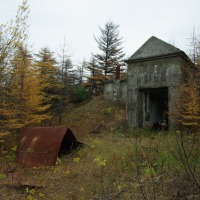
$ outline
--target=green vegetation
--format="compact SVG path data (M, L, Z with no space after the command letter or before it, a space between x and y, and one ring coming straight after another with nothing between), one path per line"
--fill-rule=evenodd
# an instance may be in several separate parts
M200 163L199 136L195 135L195 142L192 135L185 135L179 132L153 132L149 130L137 129L118 128L119 121L125 116L125 106L118 104L113 105L110 101L104 101L102 97L93 97L91 100L81 105L75 106L68 110L65 119L65 125L70 126L78 138L85 144L82 148L62 157L58 158L56 165L51 167L29 168L24 169L19 166L16 167L20 173L26 179L36 183L37 187L28 187L5 186L6 176L10 176L6 172L14 166L15 148L16 144L10 139L12 135L9 136L0 161L0 172L1 176L0 181L0 199L57 199L59 200L70 199L84 200L89 199L187 199L199 199L199 194L198 185L194 181L200 182ZM96 124L101 124L107 127L98 134L88 134ZM185 150L189 152L188 157L184 157L183 150L180 141L183 141ZM190 165L194 170L190 175Z
M88 99L90 97L90 93L83 87L81 86L77 86L72 90L71 95L71 101L74 103L81 103Z
M154 199L200 199L200 155L199 116L200 110L198 93L199 89L199 74L196 73L197 82L190 82L183 87L184 99L183 104L178 111L174 110L175 118L184 125L188 126L187 132L183 129L170 132L154 132L150 130L138 129L127 129L125 122L125 105L104 100L101 96L92 97L88 90L99 95L102 91L102 81L107 79L105 75L113 73L116 65L121 65L120 60L124 55L120 46L122 41L118 36L118 26L109 21L105 26L105 30L100 28L103 37L94 38L102 51L101 45L107 50L93 56L90 63L85 62L74 71L72 62L65 50L65 43L58 62L53 52L44 46L37 54L32 54L27 45L28 35L28 23L29 9L27 0L23 0L17 12L16 19L6 24L0 24L0 146L0 199L7 200L34 200L51 199L62 200L71 199L76 200L141 199L149 200ZM71 128L78 140L86 144L81 148L71 153L58 158L55 166L26 168L16 163L16 155L20 129L27 126L51 126L54 125L63 125ZM82 86L84 77L83 70L85 66L91 73L91 77L88 77L87 90ZM110 41L111 47L107 44L103 41ZM105 34L112 30L111 36ZM31 147L26 151L33 152ZM195 131L192 130L195 125Z

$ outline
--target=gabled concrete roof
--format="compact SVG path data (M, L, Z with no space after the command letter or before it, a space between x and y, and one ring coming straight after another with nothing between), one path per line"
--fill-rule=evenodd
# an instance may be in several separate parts
M145 60L149 58L163 57L176 55L181 54L187 57L187 55L182 51L178 48L157 38L153 36L147 40L127 61L127 63L136 60Z

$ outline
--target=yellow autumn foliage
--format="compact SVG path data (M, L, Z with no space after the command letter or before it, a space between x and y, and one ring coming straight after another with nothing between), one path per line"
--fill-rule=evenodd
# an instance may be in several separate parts
M188 127L196 128L200 127L200 86L199 82L200 74L200 66L194 66L196 67L186 69L187 78L184 83L180 86L180 92L176 100L175 105L176 105L173 110L170 114L173 120L180 124L185 126Z
M41 90L40 84L40 80L38 77L37 70L33 66L32 59L28 52L26 48L21 47L18 51L15 57L12 62L14 67L12 75L12 81L10 85L9 97L9 101L6 102L7 106L5 108L4 115L8 117L6 117L7 127L12 128L20 128L26 126L35 125L39 125L43 121L50 118L49 114L43 112L48 109L50 105L43 105L45 98L44 94Z

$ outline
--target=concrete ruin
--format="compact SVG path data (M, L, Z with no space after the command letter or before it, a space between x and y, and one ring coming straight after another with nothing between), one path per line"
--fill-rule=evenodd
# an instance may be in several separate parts
M183 71L183 67L186 66L191 65L191 61L185 53L179 49L153 36L142 45L126 62L128 65L127 73L128 71L127 95L126 99L127 115L127 120L129 127L143 127L160 125L164 127L173 127L174 123L169 114L173 109L175 105L174 100L178 97L180 84L182 83Z
M104 98L108 99L115 102L116 101L126 103L127 91L127 80L114 80L110 81L104 82Z

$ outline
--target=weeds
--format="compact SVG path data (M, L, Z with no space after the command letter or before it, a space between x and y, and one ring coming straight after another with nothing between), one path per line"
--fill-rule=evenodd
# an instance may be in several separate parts
M173 153L172 151L174 157L180 164L180 169L184 172L181 177L184 178L185 184L189 179L190 184L192 184L195 189L193 191L189 191L188 187L188 192L193 194L194 193L199 195L200 193L200 179L199 175L200 171L200 158L199 143L200 145L198 133L193 133L188 135L188 133L186 132L181 131L177 131L175 137L176 135L176 149Z
M0 179L5 179L6 177L6 175L4 174L0 174Z
M35 180L38 185L44 185L44 188L31 188L20 190L16 190L5 186L0 188L0 199L20 199L25 200L30 199L34 200L47 199L53 200L54 199L63 200L67 199L80 200L84 200L88 199L95 200L109 200L121 199L125 200L134 199L158 200L163 199L199 199L198 188L200 177L200 164L199 135L184 134L182 139L180 133L172 132L155 132L136 128L132 129L109 127L103 133L92 135L87 134L95 124L103 124L103 122L115 119L117 120L116 109L113 105L108 102L104 102L100 99L95 99L94 103L89 102L81 107L78 107L68 114L66 119L72 127L73 131L82 133L81 138L85 145L79 150L74 151L57 159L56 165L52 167L24 169L22 173L27 179L35 177ZM16 144L11 144L4 152L0 160L0 184L6 181L8 169L11 169L15 159L15 149Z
M37 176L39 181L46 185L45 190L40 190L36 189L34 194L31 193L31 189L23 195L27 195L27 199L63 199L63 194L66 199L113 199L117 198L122 199L168 199L180 196L199 195L190 191L193 186L184 180L185 169L176 148L176 139L172 133L158 134L147 131L141 134L140 128L134 130L117 130L110 133L105 133L100 135L90 136L84 139L85 146L79 150L57 159L57 163L54 167L42 169L35 169L33 174ZM189 161L193 163L192 168L195 173L195 178L199 180L198 173L199 160L196 160L200 154L196 150L197 146L193 144L193 141L190 137L183 140L187 146L187 152L190 156ZM183 193L183 189L188 191L188 193ZM180 183L177 178L181 178L182 182ZM186 183L186 188L183 187ZM131 137L131 132L133 136Z

